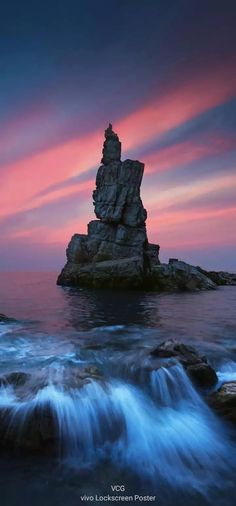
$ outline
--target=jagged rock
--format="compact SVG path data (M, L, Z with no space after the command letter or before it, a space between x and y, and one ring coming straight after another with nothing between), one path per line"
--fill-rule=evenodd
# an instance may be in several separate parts
M143 206L140 195L140 187L143 175L144 168L144 164L137 161L127 160L123 162L110 162L108 171L108 165L102 165L98 171L96 181L96 189L93 193L93 197L95 208L95 213L98 218L107 223L122 223L131 227L139 226L144 224L147 217L147 213Z
M62 272L61 277L59 277L58 283L61 284L73 286L90 286L96 288L134 288L132 289L144 288L144 284L143 263L141 257L132 257L130 258L126 258L114 260L104 260L104 258L100 261L91 263L91 264L77 265L72 263L68 263Z
M208 363L206 358L202 356L192 347L179 342L173 339L169 339L161 344L153 350L152 350L151 354L153 357L164 358L174 358L180 362L193 382L198 386L207 388L215 385L217 381L217 377L216 373L209 363Z
M43 377L44 370L41 374L29 374L21 371L4 374L0 378L0 385L2 389L11 387L18 402L19 408L7 401L7 396L1 399L0 410L0 448L4 448L11 449L23 452L54 455L58 452L60 441L60 434L59 421L55 410L52 403L48 402L42 403L37 401L37 395L41 389L47 387L48 383L48 376ZM68 368L63 371L63 378L58 377L56 372L50 379L50 384L52 383L59 391L72 392L82 388L91 381L104 382L104 377L98 368L94 366L88 366L84 368Z
M203 274L212 280L216 285L221 286L227 285L236 286L236 273L230 273L222 271L217 272L215 271L207 271L198 266L197 265L196 269Z
M96 188L93 193L94 208L97 219L92 221L88 224L88 234L74 234L67 248L67 263L58 278L58 284L66 285L120 288L141 288L150 287L151 274L151 268L159 264L159 246L148 243L145 223L147 216L140 195L140 189L144 168L144 164L138 161L126 160L123 163L120 159L121 153L121 144L117 135L113 132L111 123L105 132L105 140L103 150L102 164L98 170L96 181Z
M103 147L103 156L101 162L105 165L109 164L114 161L120 161L121 153L121 142L120 142L117 134L113 132L111 123L105 131L105 139Z
M105 131L105 139L103 149L102 165L99 167L96 179L96 188L93 193L94 208L97 219L88 223L88 234L74 234L67 248L67 262L56 282L60 285L84 286L133 289L144 289L162 291L211 289L216 286L211 279L198 269L183 262L171 259L169 264L160 264L159 257L159 246L148 242L146 227L147 212L143 205L140 194L140 190L144 169L144 164L138 161L129 160L121 161L121 144L118 136L110 125Z
M202 273L196 268L184 262L172 259L168 264L155 265L152 270L152 278L153 288L157 290L164 291L173 291L178 290L187 291L191 291L207 289L214 289L216 286L214 282L204 274Z
M211 394L208 399L208 402L211 407L216 410L217 413L232 422L236 424L236 381L231 381L233 382L228 382L222 385L218 391Z
M0 385L5 385L21 386L25 384L31 377L31 375L22 371L15 371L17 372L13 372L5 374L1 376L0 377Z

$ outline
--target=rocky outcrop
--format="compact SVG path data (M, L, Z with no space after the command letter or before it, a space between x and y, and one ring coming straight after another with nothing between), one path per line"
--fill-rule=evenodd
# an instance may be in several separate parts
M138 161L129 160L121 161L121 144L117 134L113 132L111 123L105 131L105 139L103 149L102 165L99 167L96 179L96 188L93 193L94 210L97 218L89 223L87 235L75 234L72 238L67 249L67 263L58 278L58 284L65 285L122 288L142 288L151 287L152 269L159 264L159 246L148 243L146 228L147 213L143 205L140 194L140 190L144 169L144 164Z
M161 291L174 291L178 290L185 291L191 291L211 289L217 288L216 287L215 283L208 277L203 273L193 266L186 263L182 261L178 261L177 259L170 259L169 263L165 264L155 265L152 270L152 281L153 289Z
M213 393L209 396L208 401L209 405L221 416L222 416L236 425L236 381L231 381L233 382L228 382L222 385L218 391Z
M208 388L214 386L217 382L217 376L215 371L207 361L206 357L202 356L192 347L179 342L173 339L169 339L161 344L153 350L152 350L151 354L153 357L164 358L173 358L179 362L183 366L190 378L195 384L197 386L203 388Z
M16 450L22 452L34 453L50 455L57 454L60 444L60 424L55 407L52 402L40 401L38 395L49 387L55 387L55 391L59 394L64 392L72 395L89 383L94 382L99 382L104 385L104 379L102 373L94 366L89 366L84 368L74 368L66 369L63 373L63 379L57 375L56 371L49 381L45 371L38 372L34 374L18 371L6 373L0 376L1 399L0 408L0 449L4 448ZM15 402L10 402L13 396Z
M232 286L236 286L236 273L230 273L222 271L217 272L215 271L207 271L198 266L196 268L198 271L206 276L214 283L218 286L226 286L224 285Z
M28 373L23 372L25 371L17 371L15 372L11 372L0 376L0 386L5 386L10 385L16 387L25 385L25 383L31 379L31 375Z
M205 273L197 268L172 258L168 264L160 264L159 257L159 246L148 242L146 227L147 212L143 205L140 194L140 189L145 165L139 161L129 160L121 161L121 143L110 123L106 130L101 165L98 170L96 180L96 188L93 193L94 210L97 219L92 221L88 225L87 234L74 234L67 248L67 262L57 280L58 285L77 286L86 286L100 288L144 289L160 291L189 290L215 289L215 282Z

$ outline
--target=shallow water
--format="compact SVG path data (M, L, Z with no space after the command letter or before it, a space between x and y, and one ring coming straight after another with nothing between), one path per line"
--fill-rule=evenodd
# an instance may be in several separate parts
M166 361L158 371L147 371L148 352L157 344L170 337L195 346L208 357L218 372L219 383L236 378L235 312L236 302L236 287L226 287L210 292L178 294L128 293L56 287L54 274L0 274L0 311L19 320L8 325L0 324L0 372L25 371L31 372L35 378L37 388L19 394L10 386L0 388L0 407L12 408L11 426L16 426L20 436L25 437L27 421L34 410L42 411L49 407L55 419L58 431L58 454L56 459L3 454L0 463L2 500L4 505L39 503L54 505L68 504L73 506L82 503L80 495L111 494L111 485L124 483L128 495L138 493L156 495L155 504L165 505L180 504L205 506L210 503L222 506L233 506L236 500L235 479L235 445L231 427L219 420L206 405L200 393L196 391L180 366L167 367ZM102 381L95 381L77 389L69 375L89 366L96 366L103 375Z

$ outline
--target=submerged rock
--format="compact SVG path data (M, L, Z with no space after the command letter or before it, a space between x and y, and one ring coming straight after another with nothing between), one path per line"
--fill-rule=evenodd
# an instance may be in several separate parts
M13 372L5 374L1 376L0 377L0 385L9 385L16 386L16 387L24 385L25 383L31 379L31 375L22 371Z
M224 417L228 420L236 424L236 381L231 381L233 382L228 382L222 385L218 391L213 393L209 396L208 401L209 405L214 409L215 409L218 414Z
M207 361L206 357L202 356L192 347L171 339L160 344L158 347L151 351L151 355L154 357L163 358L174 358L181 363L190 378L198 387L207 388L214 386L217 382L217 376L215 371Z
M18 451L24 452L44 454L57 454L60 449L60 423L61 403L70 407L73 400L85 386L92 382L104 384L104 379L102 374L98 368L94 366L89 366L84 368L70 368L63 370L62 375L56 373L58 371L51 371L49 382L47 372L43 370L34 374L30 374L22 371L3 374L0 378L0 447L5 448L11 448Z
M9 317L1 313L0 314L0 323L7 323L16 322L16 320L14 319L15 318Z
M144 171L144 164L139 161L127 159L121 162L121 143L110 123L105 132L105 139L103 147L102 165L98 169L96 180L96 188L93 192L94 209L97 220L91 221L88 225L87 234L74 234L67 248L67 262L57 279L58 285L77 286L85 286L99 288L107 288L142 289L159 291L188 290L198 290L215 288L215 283L203 272L192 266L171 258L169 264L160 264L159 257L159 245L149 243L146 230L147 212L143 205L140 194L140 190Z

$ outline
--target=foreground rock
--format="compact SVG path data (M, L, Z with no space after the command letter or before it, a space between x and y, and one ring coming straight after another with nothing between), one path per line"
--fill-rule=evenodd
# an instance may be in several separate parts
M27 373L23 371L19 371L3 374L0 377L0 448L12 449L22 452L35 453L49 455L56 455L60 449L60 422L54 403L39 396L41 392L46 391L48 387L54 387L59 399L62 392L75 392L82 388L92 381L98 381L103 383L103 377L100 371L95 366L80 369L76 368L66 369L63 373L63 377L58 377L55 370L55 375L51 377L49 382L44 370L40 371L36 374ZM10 400L14 397L14 403ZM53 401L53 392L51 398Z
M108 288L141 289L161 291L210 289L216 287L211 279L194 267L182 262L172 262L160 265L159 256L159 246L155 244L150 244L147 237L146 226L147 212L143 205L140 194L140 189L145 165L139 161L129 160L121 161L121 143L111 124L105 131L105 139L103 147L102 165L99 167L96 179L96 188L93 193L94 210L97 219L89 222L87 234L74 234L67 248L67 262L57 280L58 285L77 286L86 286L98 288Z
M215 371L207 361L206 357L202 356L192 347L171 339L162 343L150 353L153 357L164 358L174 358L181 363L184 368L192 381L199 387L204 388L208 388L214 386L217 382L217 376Z
M236 381L231 381L233 382L228 382L222 385L218 391L210 395L208 399L209 405L220 415L224 417L231 422L236 423Z

